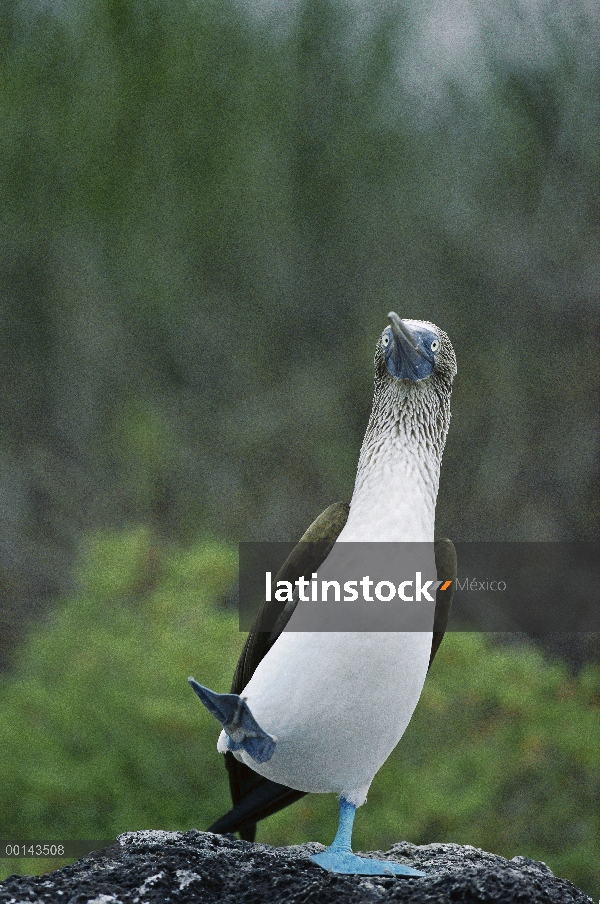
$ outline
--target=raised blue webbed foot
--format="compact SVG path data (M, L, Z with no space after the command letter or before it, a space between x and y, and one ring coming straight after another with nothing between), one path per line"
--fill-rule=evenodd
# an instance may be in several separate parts
M382 861L370 858L359 857L351 852L351 837L356 807L343 797L340 800L339 822L337 834L331 846L326 851L310 856L312 861L323 868L331 872L341 874L368 875L391 875L417 877L422 877L427 874L395 861Z
M245 699L236 694L219 694L200 684L191 676L188 682L202 703L221 724L226 732L228 749L232 751L243 749L258 763L267 762L272 756L275 750L277 738L262 729L253 716Z

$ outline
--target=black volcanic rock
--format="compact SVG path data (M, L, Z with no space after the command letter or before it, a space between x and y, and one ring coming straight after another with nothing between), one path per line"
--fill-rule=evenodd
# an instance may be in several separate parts
M148 904L185 902L191 904L264 904L271 901L292 904L368 904L372 902L400 902L410 904L593 904L592 900L567 880L555 878L546 865L521 856L508 860L466 845L434 844L419 847L405 842L396 843L386 855L373 851L372 856L394 858L427 872L426 878L336 876L325 872L307 858L324 847L316 842L283 849L240 841L234 838L191 830L185 833L151 831L122 834L114 844L55 872L39 877L12 876L0 884L0 904L59 902L63 904Z

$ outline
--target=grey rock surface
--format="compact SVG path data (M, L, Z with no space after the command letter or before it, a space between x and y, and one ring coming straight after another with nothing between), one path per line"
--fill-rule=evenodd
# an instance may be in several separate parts
M0 884L0 904L60 902L64 904L148 904L186 902L190 904L248 904L272 902L291 904L367 904L374 902L402 902L406 904L546 904L593 904L591 899L567 880L556 878L545 864L520 857L509 860L465 845L433 844L419 847L406 842L396 843L388 853L372 852L369 856L394 858L427 872L426 878L333 876L308 860L310 854L324 849L318 842L283 849L240 841L235 838L192 830L185 833L151 831L122 834L112 846L42 877L11 876Z

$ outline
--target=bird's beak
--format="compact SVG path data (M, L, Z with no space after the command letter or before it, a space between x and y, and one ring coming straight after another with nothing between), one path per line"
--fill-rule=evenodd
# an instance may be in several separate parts
M393 342L386 353L386 368L393 377L418 381L429 377L433 371L434 366L432 358L428 356L419 339L418 335L406 322L401 320L396 313L391 312L387 315L391 325Z
M387 315L391 325L391 329L395 340L399 348L409 351L413 354L421 355L419 345L407 324L403 322L395 312L391 312Z
M393 376L417 380L429 375L431 371L425 355L414 333L406 322L402 321L395 312L390 312L388 315L394 340L394 344L391 358L386 365L388 370Z

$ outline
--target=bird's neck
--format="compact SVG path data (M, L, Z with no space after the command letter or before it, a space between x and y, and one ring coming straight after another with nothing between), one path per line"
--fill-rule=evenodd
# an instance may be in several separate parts
M409 542L432 542L434 538L435 509L438 490L442 454L447 426L440 439L440 413L445 419L446 411L424 411L422 407L397 402L394 412L383 410L375 398L370 420L362 446L349 516L342 539L350 541ZM449 422L449 405L446 418Z

